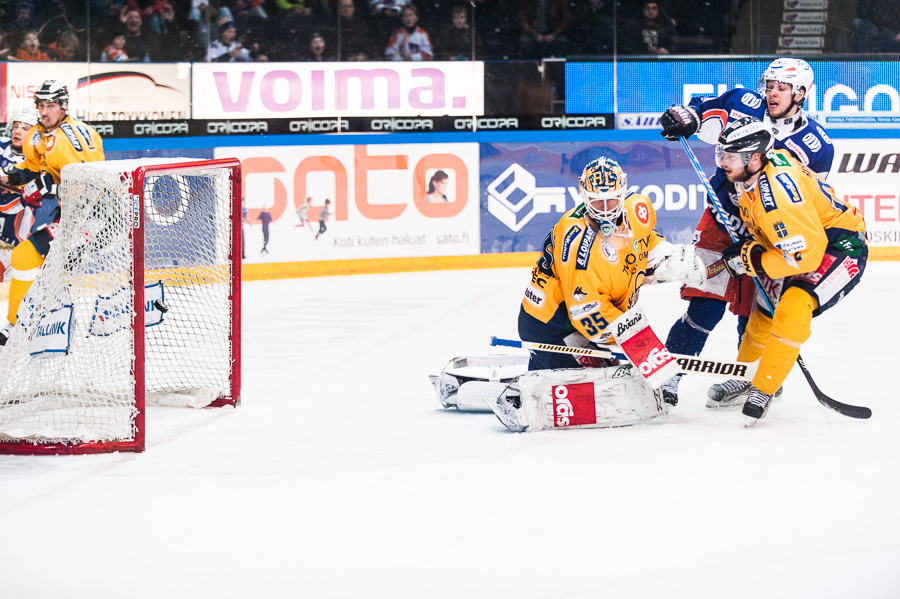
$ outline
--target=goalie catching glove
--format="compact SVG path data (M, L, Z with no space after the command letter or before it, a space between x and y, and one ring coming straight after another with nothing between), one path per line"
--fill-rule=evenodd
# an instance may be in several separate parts
M765 247L760 243L754 240L734 242L723 251L723 263L725 268L731 276L735 278L749 274L751 276L756 277L764 273L761 261L761 255L765 251Z
M681 105L673 105L662 114L660 118L660 123L662 127L661 135L670 141L677 141L679 136L687 138L694 134L698 129L700 125L700 117L695 109Z
M706 267L701 258L697 256L693 245L684 245L679 244L671 246L671 252L654 267L648 269L648 275L645 282L651 284L669 282L680 282L697 289L703 289L706 282ZM652 262L648 260L648 266Z

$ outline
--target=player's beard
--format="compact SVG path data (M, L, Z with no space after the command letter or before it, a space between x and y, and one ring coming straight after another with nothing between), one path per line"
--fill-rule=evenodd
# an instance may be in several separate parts
M746 166L741 166L740 170L736 169L732 169L727 175L728 180L734 183L741 183L745 182L752 176L749 172Z
M44 123L44 118L42 117L40 121L44 133L49 133L55 130L65 119L67 115L64 111L58 118L56 118L55 122L49 126Z

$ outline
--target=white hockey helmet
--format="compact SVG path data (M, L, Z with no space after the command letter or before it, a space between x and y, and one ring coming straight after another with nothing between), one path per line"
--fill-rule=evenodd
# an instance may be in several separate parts
M777 59L770 64L759 80L758 89L760 93L765 94L766 81L775 81L792 85L792 92L795 96L802 87L807 95L814 81L813 70L806 61L798 58L783 57Z
M32 127L38 124L39 120L39 116L37 110L34 108L25 108L15 112L9 120L8 120L5 132L6 137L12 137L13 126L17 122L24 123Z
M55 80L47 80L42 83L40 88L35 92L34 97L36 105L38 101L57 102L63 110L67 109L69 95L67 87L63 82Z
M601 157L592 161L585 166L579 181L580 193L587 212L599 227L602 235L606 236L610 235L618 220L624 211L624 201L627 190L627 177L617 162L606 157Z

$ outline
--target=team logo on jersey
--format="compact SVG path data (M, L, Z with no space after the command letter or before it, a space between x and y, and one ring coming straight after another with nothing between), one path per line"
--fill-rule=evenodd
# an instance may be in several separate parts
M618 258L618 252L615 247L611 242L604 240L601 245L602 252L608 261L613 264L617 262Z
M636 202L633 209L636 217L642 224L647 225L650 219L650 212L649 208L645 203L641 202Z
M50 152L53 148L55 146L56 136L57 135L53 134L48 137L45 142L45 148L47 152Z
M761 201L766 212L769 212L776 209L777 207L768 177L763 173L759 178L758 183Z
M579 303L585 299L587 295L583 290L581 286L576 286L576 287L573 293L573 300L577 303Z
M586 270L588 265L588 261L591 249L596 237L596 230L592 227L587 227L583 236L577 252L576 266L576 270Z
M793 203L800 203L802 199L796 184L787 173L780 173L775 177L777 182L782 186Z
M569 257L570 248L572 243L581 232L581 228L577 226L574 226L565 233L561 255L562 262L567 262Z

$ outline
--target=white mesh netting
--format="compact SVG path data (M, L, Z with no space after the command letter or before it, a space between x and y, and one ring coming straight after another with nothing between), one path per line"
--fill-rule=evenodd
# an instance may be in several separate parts
M134 160L70 165L64 169L59 192L63 218L44 265L18 311L19 319L6 346L0 349L0 441L22 440L35 443L95 443L133 439L136 431L136 382L132 370L137 334L133 329L134 291L142 276L133 276L132 228L139 208L130 191L134 169L163 161ZM147 403L200 406L231 395L232 357L232 279L231 256L234 249L232 218L232 186L229 168L208 168L194 162L189 170L148 170L143 187L145 319L145 383Z

